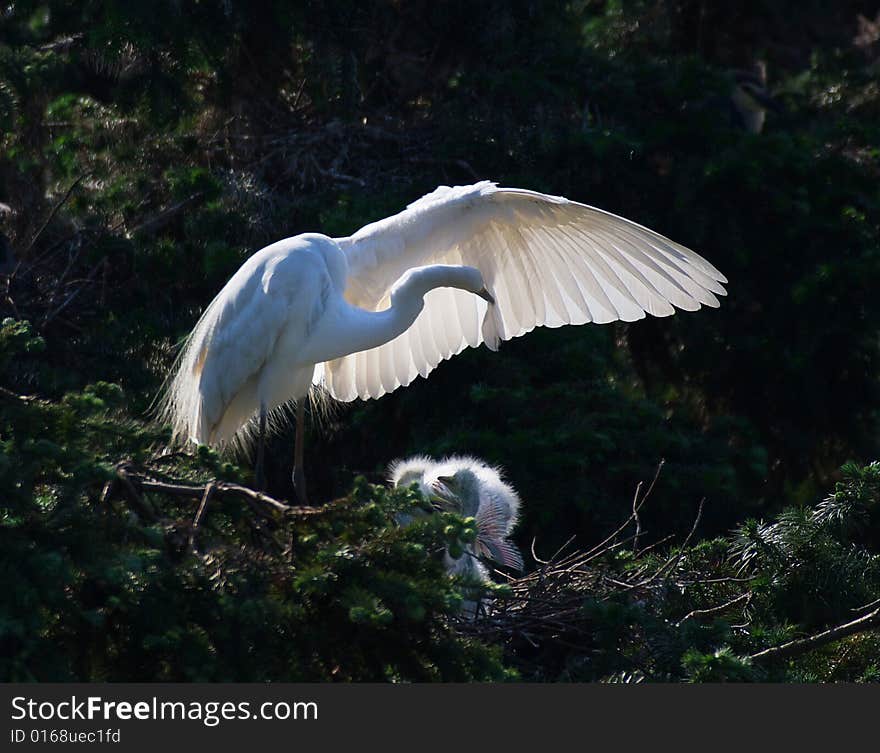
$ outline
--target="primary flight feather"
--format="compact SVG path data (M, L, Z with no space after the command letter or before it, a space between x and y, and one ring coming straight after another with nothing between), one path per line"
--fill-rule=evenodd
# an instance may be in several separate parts
M649 229L607 212L565 198L483 182L471 186L441 187L391 217L369 224L349 237L333 239L314 233L274 242L248 259L209 305L187 341L164 396L163 409L176 438L221 446L258 426L261 439L269 413L291 400L297 401L299 441L303 403L312 384L319 385L338 401L376 398L431 372L442 360L483 342L491 349L538 326L628 321L717 305L727 279L703 257ZM295 469L302 487L301 444L298 440Z

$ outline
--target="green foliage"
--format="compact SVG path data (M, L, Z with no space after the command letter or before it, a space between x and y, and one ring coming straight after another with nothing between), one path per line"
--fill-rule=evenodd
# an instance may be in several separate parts
M767 681L872 681L876 674L878 636L866 629L828 643L790 651L786 658L761 657L760 652L849 622L872 611L880 595L880 551L858 534L862 506L874 509L880 499L876 485L878 468L875 464L865 467L848 466L834 494L813 507L785 510L767 524L748 522L729 535L665 552L648 549L634 552L613 543L575 571L588 577L573 587L571 571L562 568L559 584L548 590L559 603L551 628L541 641L539 607L527 613L528 640L507 639L507 658L527 680L744 682ZM547 597L538 585L531 586L539 603ZM517 618L509 618L510 632L516 635ZM576 619L569 611L575 603L581 605ZM542 577L555 578L552 566ZM530 592L519 589L520 601Z
M199 551L180 548L192 510L165 508L162 522L150 525L95 498L72 504L64 511L35 504L16 518L4 510L0 572L14 587L0 604L0 675L5 680L203 681L328 680L454 681L503 679L511 674L500 665L499 652L457 635L448 623L463 601L457 584L445 576L437 552L442 551L448 520L432 520L401 530L393 521L393 514L412 502L377 487L359 485L349 500L340 500L314 523L284 524L269 539L236 506L224 503L210 514L206 530L200 533ZM263 544L241 548L234 540L264 537Z
M752 681L756 678L750 663L735 655L728 647L723 647L710 654L704 654L690 649L683 657L683 665L688 676L692 682L711 682Z
M876 462L863 468L853 465L843 467L844 480L838 483L835 492L814 508L792 508L784 511L769 525L750 519L737 531L731 553L738 572L751 574L760 579L760 599L755 606L781 614L808 627L847 621L858 607L874 600L880 580L880 557L876 551L876 536L867 541L861 536L869 511L876 509L880 496L878 482L880 467Z

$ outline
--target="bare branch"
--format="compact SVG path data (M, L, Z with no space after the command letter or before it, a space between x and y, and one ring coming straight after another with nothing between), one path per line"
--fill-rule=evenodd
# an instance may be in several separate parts
M90 173L86 172L77 177L60 200L55 204L44 222L40 227L32 238L28 246L22 255L22 259L26 258L36 242L51 222L57 213L70 197L74 190Z
M152 235L161 229L166 225L178 214L182 211L198 201L203 196L203 192L198 192L162 210L154 216L148 219L136 226L128 232L129 237L137 234L144 235Z
M139 494L124 464L120 464L117 468L117 476L128 498L138 515L149 523L153 523L158 522L159 518L152 506Z
M195 550L195 540L202 521L206 512L208 503L216 487L215 482L209 482L206 486L198 509L193 521L188 543L190 548Z
M51 310L47 309L40 326L43 330L56 316L62 312L91 281L98 269L105 265L106 261L106 256L97 263L83 280L77 281L81 284L72 292L55 309Z
M696 609L690 612L676 623L676 627L680 627L686 621L695 617L710 616L722 613L739 603L745 601L747 604L751 599L753 595L751 592L746 592L722 604L713 607L702 609Z
M797 639L778 646L766 649L749 657L752 661L762 663L780 659L792 658L803 654L825 645L857 633L868 631L880 626L880 606L868 614L849 622L802 639Z
M277 500L263 493L235 483L214 480L203 485L192 485L158 480L149 476L130 469L123 465L125 477L136 490L161 493L203 501L207 488L212 486L212 494L221 497L236 497L245 499L258 513L265 514L267 509L286 517L307 517L323 515L331 508L321 507L291 506L285 502Z
M700 502L696 516L691 529L675 556L671 557L646 580L634 585L633 587L644 587L656 580L668 572L675 570L685 553L696 531L702 517L705 501L704 497Z

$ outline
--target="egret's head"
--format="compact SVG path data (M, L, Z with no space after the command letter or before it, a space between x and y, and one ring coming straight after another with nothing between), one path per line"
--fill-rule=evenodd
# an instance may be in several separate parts
M465 517L475 517L479 509L480 501L480 487L479 480L474 472L467 467L456 471L450 475L438 475L431 480L429 484L432 494L432 500L440 509L459 514Z
M421 485L423 481L423 473L413 470L408 470L399 476L395 483L396 486L408 488L415 484Z
M477 268L464 266L462 270L468 276L467 285L463 288L486 300L490 305L495 303L495 298L489 290L481 272Z
M479 269L469 266L454 266L438 265L435 267L441 277L446 278L443 284L459 288L472 293L484 299L490 304L495 304L495 298L488 289L482 274Z
M411 483L415 480L423 476L425 473L434 463L432 459L422 455L418 455L405 459L398 459L391 462L388 469L388 480L395 486L403 486L407 480Z
M391 292L391 300L393 304L400 299L400 296L412 293L420 298L433 289L439 287L451 287L461 289L479 296L491 304L495 304L495 298L488 289L486 283L480 270L475 267L464 265L452 265L436 264L422 267L414 267L406 271L393 286Z
M409 458L396 460L389 465L388 480L396 487L408 488L416 483L424 496L430 496L430 490L426 484L425 475L434 464L433 460L425 456L416 456Z

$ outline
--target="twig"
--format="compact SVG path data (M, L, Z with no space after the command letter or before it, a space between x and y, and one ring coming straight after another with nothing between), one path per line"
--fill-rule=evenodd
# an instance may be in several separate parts
M535 547L536 543L536 537L533 537L531 544L531 553L533 558L538 564L542 565L546 565L550 564L550 560L543 560L538 557L536 553Z
M875 606L880 605L880 597L868 603L856 608L851 609L851 611L856 612L862 612Z
M680 627L684 622L695 617L702 616L708 616L721 613L742 601L750 601L753 594L750 592L746 592L722 604L713 607L702 609L696 609L691 611L676 623L676 627Z
M181 211L197 201L203 196L203 192L198 192L185 199L162 210L157 214L141 223L128 232L129 237L137 234L146 235L152 235L163 227L177 214Z
M138 492L124 465L117 466L117 476L129 499L136 512L149 523L153 523L158 522L159 518L151 506Z
M633 500L632 511L636 526L636 531L633 540L633 545L632 549L635 556L640 553L638 547L638 542L641 531L641 525L638 513L641 505L637 503L639 489L641 488L641 481L636 490ZM665 459L661 459L658 465L654 476L649 485L649 486L642 499L642 504L650 496L665 464Z
M303 77L303 78L294 97L293 101L291 105L291 110L296 111L299 105L299 103L307 82L307 77Z
M683 585L693 585L697 584L704 585L708 585L724 583L747 583L756 579L756 575L745 577L736 577L730 576L715 578L706 578L691 582L684 581Z
M36 396L20 395L4 387L0 386L0 395L9 399L15 400L15 401L28 403L31 402L39 402L40 398L36 397Z
M559 555L576 539L576 534L573 534L563 543L551 557L550 562L555 561Z
M196 536L207 509L208 503L216 487L214 482L209 482L206 486L198 509L194 518L188 541L190 549L195 550L195 544Z
M638 551L638 556L642 557L649 552L661 546L667 542L674 538L674 534L669 534L649 545Z
M634 555L636 555L638 551L638 542L641 531L641 526L640 519L638 515L638 504L637 506L640 491L642 486L641 480L637 485L632 502L632 516L635 522L636 529L633 538L633 543L632 550Z
M36 242L51 222L59 210L66 202L69 198L74 190L90 173L86 172L77 177L60 200L54 205L47 218L32 238L28 246L22 255L22 259L26 258Z
M705 501L704 497L700 502L694 522L690 531L675 556L671 557L652 574L648 579L633 585L632 588L643 587L658 579L662 575L676 568L684 555L690 542L694 535L701 519Z
M603 549L609 542L613 540L633 522L635 516L645 503L650 495L659 476L665 461L661 460L656 470L654 478L646 492L638 503L633 505L633 513L613 532L602 541L586 553L588 555Z
M74 300L79 293L82 292L98 270L107 261L105 256L94 266L83 280L79 281L80 285L73 292L68 295L66 299L53 310L47 310L43 318L40 328L43 329Z

